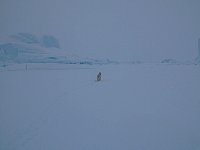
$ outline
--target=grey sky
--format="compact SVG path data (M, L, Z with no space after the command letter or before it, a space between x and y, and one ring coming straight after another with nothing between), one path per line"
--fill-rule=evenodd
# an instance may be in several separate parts
M0 26L1 40L8 35L20 32L26 32L36 34L51 34L56 36L60 41L61 46L65 50L81 56L127 60L160 60L164 58L172 58L180 60L193 60L197 55L197 40L200 36L200 0L0 0Z

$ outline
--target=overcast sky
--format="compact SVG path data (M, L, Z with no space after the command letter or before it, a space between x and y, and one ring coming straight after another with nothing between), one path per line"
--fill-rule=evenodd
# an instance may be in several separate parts
M200 0L0 0L0 38L2 42L5 37L11 34L22 32L32 33L37 35L48 34L56 36L60 41L62 49L81 56L104 58L109 58L119 60L145 60L149 61L156 60L154 61L161 60L165 58L173 58L179 60L193 60L197 55L197 39L200 38Z

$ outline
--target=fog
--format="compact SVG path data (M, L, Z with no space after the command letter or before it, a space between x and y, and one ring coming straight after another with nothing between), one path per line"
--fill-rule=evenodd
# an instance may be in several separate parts
M30 33L40 35L53 35L59 39L62 50L84 57L107 58L117 60L125 60L159 61L165 58L171 58L179 60L193 60L198 54L197 45L200 34L200 0L168 0L164 1L158 0L103 0L99 1L95 0L17 0L0 0L0 43L6 41L8 36L17 33Z

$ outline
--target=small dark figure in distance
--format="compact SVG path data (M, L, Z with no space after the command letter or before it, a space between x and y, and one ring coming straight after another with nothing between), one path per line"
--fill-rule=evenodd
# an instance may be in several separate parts
M101 81L101 73L100 71L97 75L97 81Z

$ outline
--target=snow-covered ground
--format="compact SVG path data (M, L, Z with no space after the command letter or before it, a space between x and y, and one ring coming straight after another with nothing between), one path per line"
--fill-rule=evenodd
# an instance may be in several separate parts
M85 65L72 65L46 64L46 67L39 64L29 64L27 70L24 65L17 65L12 69L2 68L0 72L0 149L3 150L200 150L200 145L200 65L181 65L147 64ZM98 82L95 81L97 72L102 71L102 81Z

